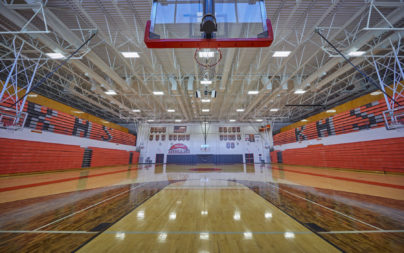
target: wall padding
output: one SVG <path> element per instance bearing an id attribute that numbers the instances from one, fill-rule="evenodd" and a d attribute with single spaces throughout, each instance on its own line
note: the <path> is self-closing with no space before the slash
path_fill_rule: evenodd
<path id="1" fill-rule="evenodd" d="M 82 164 L 84 149 L 78 146 L 29 141 L 12 139 L 0 138 L 0 174 L 31 172 L 56 170 L 74 168 L 80 168 Z"/>
<path id="2" fill-rule="evenodd" d="M 404 172 L 404 155 L 403 151 L 404 145 L 404 137 L 402 138 L 397 138 L 369 141 L 331 145 L 315 145 L 304 148 L 290 149 L 282 152 L 283 164 L 314 166 L 353 169 L 394 172 Z M 278 162 L 276 153 L 278 152 L 274 150 L 271 154 L 271 158 L 273 162 Z"/>
<path id="3" fill-rule="evenodd" d="M 91 165 L 94 167 L 102 166 L 117 165 L 124 165 L 129 163 L 129 160 L 130 152 L 121 150 L 108 149 L 92 147 L 88 147 L 93 150 L 92 157 L 92 161 Z M 135 161 L 135 153 L 137 153 L 138 152 L 134 152 L 134 158 L 133 158 Z M 132 163 L 135 164 L 135 162 Z"/>

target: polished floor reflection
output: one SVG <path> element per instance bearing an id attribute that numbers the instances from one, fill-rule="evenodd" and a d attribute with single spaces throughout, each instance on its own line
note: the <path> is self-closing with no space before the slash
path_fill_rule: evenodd
<path id="1" fill-rule="evenodd" d="M 5 177 L 0 177 L 0 252 L 7 252 L 206 252 L 402 252 L 404 247 L 404 175 L 382 174 L 302 167 L 273 165 L 205 165 L 153 165 L 127 166 Z"/>

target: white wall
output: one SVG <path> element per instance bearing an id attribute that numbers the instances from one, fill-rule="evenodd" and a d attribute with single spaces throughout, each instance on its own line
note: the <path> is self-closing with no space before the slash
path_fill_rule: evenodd
<path id="1" fill-rule="evenodd" d="M 143 140 L 142 143 L 138 143 L 141 147 L 140 158 L 140 162 L 145 162 L 146 158 L 149 158 L 154 163 L 156 154 L 165 154 L 165 160 L 171 146 L 178 143 L 181 143 L 187 146 L 190 150 L 190 154 L 241 154 L 250 153 L 254 153 L 254 163 L 260 163 L 259 154 L 269 163 L 269 149 L 265 149 L 264 144 L 264 136 L 259 134 L 258 129 L 261 124 L 245 124 L 236 123 L 232 124 L 226 123 L 221 124 L 221 123 L 208 124 L 207 144 L 209 145 L 209 150 L 205 152 L 201 150 L 201 145 L 204 144 L 204 137 L 201 124 L 184 124 L 179 123 L 175 124 L 150 124 L 143 127 L 149 130 L 143 132 L 143 134 L 147 134 L 147 136 L 138 136 L 138 140 Z M 187 126 L 186 134 L 190 135 L 190 141 L 169 141 L 169 135 L 174 133 L 174 126 Z M 160 140 L 156 141 L 153 137 L 153 141 L 149 141 L 150 129 L 152 127 L 166 127 L 166 140 L 162 142 L 160 132 Z M 241 134 L 241 140 L 229 141 L 220 141 L 220 134 L 224 135 L 225 134 Z M 240 127 L 240 133 L 219 133 L 219 127 Z M 245 134 L 253 134 L 260 137 L 254 142 L 245 141 Z M 235 149 L 230 149 L 226 148 L 226 143 L 231 142 L 235 143 Z"/>

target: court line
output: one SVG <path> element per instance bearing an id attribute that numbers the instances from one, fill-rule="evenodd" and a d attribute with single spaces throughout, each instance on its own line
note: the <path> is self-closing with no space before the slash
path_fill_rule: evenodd
<path id="1" fill-rule="evenodd" d="M 117 234 L 121 233 L 128 234 L 159 234 L 163 233 L 170 234 L 199 234 L 203 233 L 212 234 L 243 234 L 247 232 L 253 234 L 283 234 L 287 233 L 302 234 L 316 234 L 312 231 L 114 231 L 106 230 L 101 233 L 108 234 Z M 47 234 L 97 234 L 101 231 L 79 231 L 39 230 L 0 230 L 0 234 L 9 233 L 16 233 Z M 404 230 L 354 230 L 350 231 L 337 231 L 315 232 L 321 234 L 357 234 L 380 233 L 404 233 Z"/>
<path id="2" fill-rule="evenodd" d="M 358 222 L 371 227 L 378 230 L 384 230 L 376 226 L 372 225 L 368 223 L 355 218 L 351 216 L 338 211 L 320 204 L 316 202 L 310 200 L 288 191 L 280 188 L 274 185 L 270 185 L 293 196 L 307 201 L 311 203 L 319 206 L 336 213 L 341 215 Z"/>
<path id="3" fill-rule="evenodd" d="M 12 186 L 8 187 L 0 188 L 0 192 L 10 191 L 15 190 L 33 187 L 46 185 L 51 184 L 59 183 L 76 180 L 93 177 L 102 176 L 107 175 L 121 173 L 129 171 L 126 169 L 124 170 L 123 170 L 108 172 L 98 174 L 83 176 L 67 178 L 59 179 L 57 180 L 47 181 L 35 183 L 23 185 Z"/>
<path id="4" fill-rule="evenodd" d="M 87 207 L 77 211 L 73 213 L 58 219 L 54 221 L 44 225 L 33 230 L 36 231 L 37 231 L 49 226 L 53 224 L 68 218 L 73 216 L 77 214 L 92 208 L 93 207 L 97 206 L 105 202 L 115 198 L 119 196 L 135 189 L 146 184 L 147 183 L 145 183 L 137 186 L 128 190 L 126 190 L 120 193 L 103 200 L 91 205 Z"/>
<path id="5" fill-rule="evenodd" d="M 338 180 L 349 181 L 359 183 L 374 185 L 380 186 L 393 188 L 400 189 L 404 189 L 404 185 L 398 185 L 385 183 L 370 181 L 358 179 L 347 178 L 345 177 L 333 176 L 321 174 L 300 171 L 288 169 L 282 169 L 273 167 L 272 169 L 282 171 L 286 171 L 299 174 L 302 174 L 314 176 L 329 178 Z"/>

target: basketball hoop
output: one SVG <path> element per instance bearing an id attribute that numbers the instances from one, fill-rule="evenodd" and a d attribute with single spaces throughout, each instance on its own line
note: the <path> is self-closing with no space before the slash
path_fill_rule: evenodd
<path id="1" fill-rule="evenodd" d="M 212 80 L 215 76 L 215 66 L 221 61 L 222 57 L 222 53 L 220 49 L 218 48 L 208 48 L 210 49 L 203 48 L 199 48 L 195 50 L 194 57 L 195 60 L 199 66 L 200 71 L 201 79 L 208 80 Z"/>
<path id="2" fill-rule="evenodd" d="M 196 49 L 194 54 L 194 58 L 199 65 L 204 68 L 210 68 L 214 67 L 221 61 L 222 57 L 222 53 L 220 49 L 219 48 L 215 48 L 205 49 L 199 48 L 197 49 Z"/>
<path id="3" fill-rule="evenodd" d="M 26 119 L 28 115 L 26 112 L 18 112 L 14 109 L 2 106 L 0 106 L 0 128 L 2 128 L 10 130 L 19 130 L 23 128 L 25 124 Z"/>

